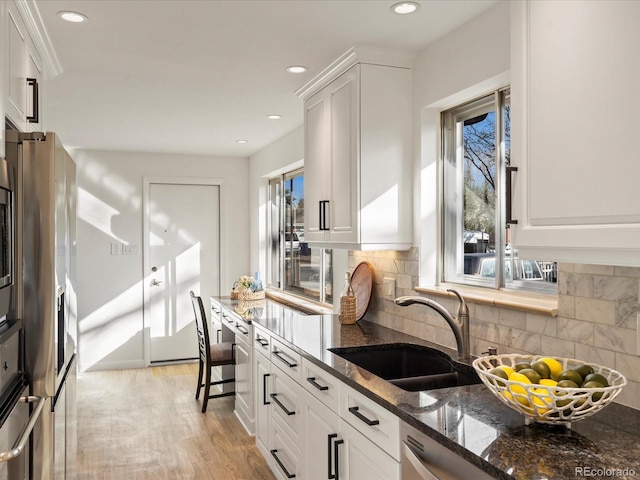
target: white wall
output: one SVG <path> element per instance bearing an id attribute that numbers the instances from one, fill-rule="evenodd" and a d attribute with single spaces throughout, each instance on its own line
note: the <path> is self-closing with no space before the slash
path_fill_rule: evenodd
<path id="1" fill-rule="evenodd" d="M 438 227 L 439 210 L 437 201 L 438 195 L 437 161 L 440 149 L 439 121 L 441 111 L 508 84 L 510 76 L 510 3 L 506 2 L 499 4 L 450 33 L 420 53 L 414 63 L 414 122 L 414 140 L 415 164 L 414 187 L 414 243 L 421 246 L 420 283 L 424 285 L 435 283 L 437 254 L 439 250 Z"/>
<path id="2" fill-rule="evenodd" d="M 198 156 L 144 153 L 89 151 L 76 150 L 71 153 L 78 166 L 78 281 L 79 365 L 82 370 L 144 367 L 143 334 L 143 211 L 143 177 L 205 177 L 225 180 L 220 187 L 221 201 L 221 272 L 220 285 L 224 295 L 225 285 L 230 289 L 234 279 L 249 271 L 249 262 L 246 254 L 249 250 L 248 226 L 249 222 L 249 202 L 247 192 L 249 162 L 247 158 L 221 158 Z M 110 255 L 110 243 L 138 244 L 140 255 Z"/>

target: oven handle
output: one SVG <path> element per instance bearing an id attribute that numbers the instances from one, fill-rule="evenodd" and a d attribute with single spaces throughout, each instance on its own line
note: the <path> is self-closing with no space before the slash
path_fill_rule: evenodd
<path id="1" fill-rule="evenodd" d="M 13 449 L 0 453 L 0 462 L 6 462 L 22 454 L 30 436 L 35 424 L 40 416 L 47 397 L 29 396 L 19 398 L 21 403 L 32 403 L 37 402 L 37 405 L 32 413 L 29 421 L 25 427 L 18 442 Z"/>

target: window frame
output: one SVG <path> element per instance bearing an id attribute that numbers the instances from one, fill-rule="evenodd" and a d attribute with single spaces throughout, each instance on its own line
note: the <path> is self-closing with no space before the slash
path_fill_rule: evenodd
<path id="1" fill-rule="evenodd" d="M 267 199 L 268 208 L 267 225 L 268 236 L 267 247 L 267 278 L 269 288 L 278 290 L 284 293 L 316 302 L 324 306 L 332 306 L 331 300 L 327 300 L 328 292 L 326 286 L 327 278 L 331 275 L 326 275 L 327 265 L 327 256 L 332 256 L 332 251 L 327 249 L 315 247 L 308 247 L 318 250 L 319 264 L 318 296 L 312 295 L 307 295 L 299 289 L 287 288 L 286 279 L 286 256 L 287 214 L 287 206 L 286 183 L 293 178 L 304 175 L 304 168 L 298 168 L 268 178 Z M 274 265 L 272 234 L 274 230 L 273 223 L 273 195 L 275 189 L 279 194 L 279 201 L 277 206 L 278 224 L 277 228 L 278 234 L 278 265 Z M 277 282 L 274 282 L 274 274 L 277 270 Z M 275 183 L 279 185 L 276 189 L 271 186 Z"/>

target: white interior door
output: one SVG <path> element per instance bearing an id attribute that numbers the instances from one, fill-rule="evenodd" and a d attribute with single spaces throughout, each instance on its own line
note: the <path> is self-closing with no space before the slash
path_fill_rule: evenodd
<path id="1" fill-rule="evenodd" d="M 219 185 L 201 185 L 157 183 L 150 183 L 148 193 L 148 223 L 146 243 L 148 259 L 145 263 L 146 313 L 149 336 L 148 341 L 150 362 L 158 362 L 197 358 L 198 353 L 194 314 L 189 295 L 190 290 L 202 297 L 206 313 L 210 314 L 210 296 L 219 292 Z"/>

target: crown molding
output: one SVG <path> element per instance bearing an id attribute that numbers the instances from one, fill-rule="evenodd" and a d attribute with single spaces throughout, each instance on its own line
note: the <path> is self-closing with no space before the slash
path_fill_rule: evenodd
<path id="1" fill-rule="evenodd" d="M 335 60 L 327 67 L 309 81 L 294 93 L 299 97 L 305 99 L 316 93 L 330 82 L 334 80 L 356 64 L 373 64 L 408 69 L 412 68 L 416 53 L 408 51 L 357 45 L 352 47 Z"/>
<path id="2" fill-rule="evenodd" d="M 61 74 L 63 70 L 56 53 L 37 6 L 35 0 L 14 0 L 16 6 L 26 26 L 28 34 L 31 38 L 36 49 L 41 57 L 44 67 L 45 77 L 52 78 Z"/>

